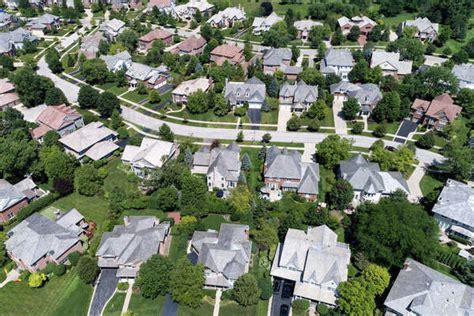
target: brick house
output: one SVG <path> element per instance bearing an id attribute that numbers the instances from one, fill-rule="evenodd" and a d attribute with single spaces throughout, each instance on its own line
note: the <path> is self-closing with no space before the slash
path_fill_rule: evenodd
<path id="1" fill-rule="evenodd" d="M 27 196 L 23 192 L 13 185 L 4 179 L 0 179 L 0 223 L 9 221 L 16 216 L 21 209 L 29 204 L 29 200 Z"/>
<path id="2" fill-rule="evenodd" d="M 233 65 L 242 64 L 246 61 L 243 54 L 243 49 L 235 45 L 223 44 L 213 49 L 210 54 L 210 60 L 214 62 L 218 65 L 222 65 L 226 61 Z"/>
<path id="3" fill-rule="evenodd" d="M 57 132 L 62 137 L 75 131 L 85 125 L 81 114 L 77 112 L 74 108 L 62 104 L 57 106 L 49 106 L 40 113 L 36 120 L 36 122 L 39 126 L 31 131 L 32 137 L 42 143 L 42 138 L 47 132 L 52 130 Z"/>
<path id="4" fill-rule="evenodd" d="M 179 44 L 173 49 L 172 48 L 171 53 L 175 54 L 184 55 L 190 55 L 194 56 L 202 54 L 202 53 L 207 42 L 206 41 L 203 37 L 198 37 L 194 35 L 189 37 Z"/>
<path id="5" fill-rule="evenodd" d="M 167 46 L 171 45 L 173 42 L 173 34 L 163 29 L 155 29 L 146 34 L 139 38 L 138 46 L 138 50 L 144 53 L 145 53 L 150 49 L 151 49 L 154 41 L 159 40 L 160 40 Z"/>
<path id="6" fill-rule="evenodd" d="M 425 125 L 428 129 L 443 130 L 446 125 L 456 119 L 462 111 L 462 108 L 454 103 L 453 99 L 446 93 L 434 98 L 431 102 L 416 98 L 411 107 L 411 117 L 412 121 Z"/>

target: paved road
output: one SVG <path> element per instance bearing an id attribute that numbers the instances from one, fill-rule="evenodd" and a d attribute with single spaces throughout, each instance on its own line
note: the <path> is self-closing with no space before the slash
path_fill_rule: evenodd
<path id="1" fill-rule="evenodd" d="M 90 307 L 88 316 L 100 316 L 107 302 L 111 297 L 117 288 L 118 280 L 116 276 L 117 269 L 102 269 L 98 281 L 95 291 L 94 296 L 92 299 Z"/>
<path id="2" fill-rule="evenodd" d="M 174 316 L 177 314 L 178 304 L 174 302 L 169 294 L 167 294 L 162 316 Z"/>
<path id="3" fill-rule="evenodd" d="M 57 88 L 61 89 L 70 103 L 74 103 L 77 101 L 77 97 L 79 92 L 79 87 L 53 74 L 47 65 L 45 61 L 45 57 L 42 57 L 38 63 L 38 67 L 37 74 L 50 78 L 54 83 Z"/>

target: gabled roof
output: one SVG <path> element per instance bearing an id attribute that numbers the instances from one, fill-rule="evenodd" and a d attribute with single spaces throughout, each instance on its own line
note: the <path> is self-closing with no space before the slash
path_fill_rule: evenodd
<path id="1" fill-rule="evenodd" d="M 374 68 L 377 66 L 381 67 L 382 70 L 396 70 L 399 75 L 404 75 L 412 73 L 412 61 L 400 61 L 400 53 L 396 52 L 374 51 L 372 54 L 371 65 L 369 67 Z"/>
<path id="2" fill-rule="evenodd" d="M 311 29 L 316 26 L 320 26 L 324 25 L 320 22 L 309 20 L 298 20 L 300 21 L 295 21 L 294 24 L 293 24 L 296 29 L 300 31 L 306 30 L 307 31 L 311 30 Z"/>
<path id="3" fill-rule="evenodd" d="M 191 52 L 199 49 L 206 45 L 206 40 L 202 37 L 198 37 L 194 35 L 192 35 L 179 44 L 178 45 L 173 51 L 176 52 Z"/>
<path id="4" fill-rule="evenodd" d="M 101 30 L 105 30 L 109 29 L 113 31 L 114 32 L 118 32 L 123 28 L 124 28 L 126 24 L 122 21 L 115 18 L 114 19 L 106 21 L 102 23 L 100 28 Z"/>
<path id="5" fill-rule="evenodd" d="M 365 25 L 369 25 L 374 26 L 378 24 L 367 16 L 355 16 L 351 18 L 350 19 L 344 16 L 340 18 L 339 17 L 338 22 L 339 26 L 342 27 L 346 25 L 350 25 L 351 27 L 356 26 L 360 27 L 361 28 L 367 26 Z"/>
<path id="6" fill-rule="evenodd" d="M 49 106 L 44 110 L 41 113 L 36 120 L 37 123 L 48 126 L 49 128 L 57 131 L 61 129 L 74 123 L 74 122 L 82 117 L 80 113 L 79 113 L 72 107 L 71 107 L 64 104 L 56 106 Z"/>
<path id="7" fill-rule="evenodd" d="M 0 179 L 0 212 L 2 212 L 23 200 L 27 198 L 25 194 L 15 186 L 11 184 L 5 179 Z"/>
<path id="8" fill-rule="evenodd" d="M 221 145 L 221 146 L 214 148 L 210 151 L 207 147 L 203 147 L 193 155 L 193 166 L 208 166 L 207 174 L 217 172 L 227 180 L 230 181 L 238 181 L 241 167 L 240 154 L 240 148 L 237 144 L 233 143 L 225 147 Z"/>
<path id="9" fill-rule="evenodd" d="M 318 97 L 318 86 L 308 85 L 302 80 L 299 80 L 296 84 L 290 85 L 287 81 L 281 88 L 279 94 L 280 97 L 289 97 L 293 98 L 293 103 L 312 103 L 316 101 Z"/>
<path id="10" fill-rule="evenodd" d="M 243 49 L 235 45 L 226 44 L 222 44 L 222 45 L 216 47 L 211 51 L 211 55 L 216 55 L 225 57 L 231 59 L 235 57 L 237 55 L 242 54 L 243 50 Z"/>
<path id="11" fill-rule="evenodd" d="M 402 24 L 406 27 L 415 27 L 418 31 L 419 32 L 429 32 L 433 30 L 433 31 L 438 32 L 439 24 L 435 23 L 433 23 L 427 18 L 426 17 L 422 18 L 419 17 L 414 20 L 407 20 Z"/>
<path id="12" fill-rule="evenodd" d="M 155 40 L 163 40 L 172 36 L 173 34 L 163 29 L 157 28 L 140 37 L 139 40 L 142 41 L 147 42 L 151 42 Z"/>
<path id="13" fill-rule="evenodd" d="M 246 16 L 245 12 L 241 9 L 236 7 L 228 7 L 223 10 L 212 16 L 207 22 L 208 23 L 214 23 L 218 24 L 226 20 L 231 20 L 231 21 L 235 20 L 239 21 L 240 20 L 245 20 Z"/>
<path id="14" fill-rule="evenodd" d="M 321 63 L 320 68 L 322 73 L 333 73 L 334 71 L 333 67 L 352 67 L 354 64 L 354 60 L 351 52 L 347 49 L 335 49 L 331 47 L 326 53 L 324 58 Z"/>
<path id="15" fill-rule="evenodd" d="M 415 99 L 414 103 L 412 104 L 411 108 L 416 110 L 420 108 L 424 111 L 426 115 L 439 119 L 446 118 L 450 123 L 461 113 L 462 109 L 461 107 L 455 104 L 453 99 L 446 93 L 445 93 L 434 98 L 431 102 L 425 100 L 419 99 Z"/>
<path id="16" fill-rule="evenodd" d="M 255 17 L 253 22 L 252 27 L 272 26 L 273 25 L 279 22 L 283 21 L 283 18 L 278 16 L 275 12 L 272 12 L 269 16 L 265 17 Z"/>
<path id="17" fill-rule="evenodd" d="M 201 78 L 198 78 L 181 82 L 173 91 L 172 94 L 183 95 L 189 96 L 190 95 L 200 90 L 204 92 L 208 90 L 212 83 L 212 80 L 204 77 L 199 77 Z"/>
<path id="18" fill-rule="evenodd" d="M 285 61 L 290 61 L 292 57 L 292 54 L 291 49 L 287 48 L 271 48 L 266 51 L 265 52 L 263 56 L 263 64 L 266 66 L 279 66 Z"/>
<path id="19" fill-rule="evenodd" d="M 100 60 L 101 58 L 105 63 L 109 71 L 114 71 L 119 69 L 120 68 L 124 70 L 130 65 L 132 61 L 132 57 L 128 51 L 124 51 L 118 53 L 114 55 L 104 55 L 100 56 Z"/>
<path id="20" fill-rule="evenodd" d="M 460 80 L 465 81 L 470 83 L 474 83 L 474 64 L 468 63 L 464 63 L 466 64 L 455 65 L 452 70 L 452 73 Z"/>
<path id="21" fill-rule="evenodd" d="M 266 88 L 265 84 L 256 77 L 252 77 L 245 82 L 227 82 L 225 86 L 224 97 L 232 103 L 237 102 L 235 101 L 263 103 L 265 99 L 266 92 Z"/>
<path id="22" fill-rule="evenodd" d="M 147 5 L 148 8 L 152 8 L 156 6 L 157 8 L 161 9 L 173 7 L 175 3 L 174 0 L 150 0 Z"/>
<path id="23" fill-rule="evenodd" d="M 78 153 L 83 151 L 91 147 L 95 144 L 111 136 L 115 136 L 118 134 L 116 132 L 106 127 L 100 122 L 93 122 L 59 139 L 59 143 L 60 142 L 73 150 Z"/>
<path id="24" fill-rule="evenodd" d="M 170 142 L 144 137 L 140 146 L 140 147 L 129 145 L 125 147 L 122 159 L 129 162 L 133 165 L 140 167 L 149 168 L 159 168 L 163 165 L 164 161 L 166 161 L 172 157 L 176 151 L 179 145 L 172 142 Z"/>
<path id="25" fill-rule="evenodd" d="M 374 84 L 354 84 L 346 81 L 342 81 L 335 84 L 330 85 L 330 90 L 332 94 L 338 93 L 342 94 L 346 94 L 347 96 L 356 98 L 361 105 L 368 104 L 377 104 L 382 98 L 382 94 L 378 86 Z"/>

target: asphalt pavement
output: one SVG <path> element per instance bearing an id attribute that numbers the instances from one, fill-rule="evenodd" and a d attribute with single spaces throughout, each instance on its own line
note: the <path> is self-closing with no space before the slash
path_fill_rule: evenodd
<path id="1" fill-rule="evenodd" d="M 118 282 L 118 278 L 116 276 L 117 269 L 102 269 L 98 279 L 96 287 L 92 301 L 90 307 L 88 316 L 100 316 L 106 304 L 111 297 L 114 293 L 117 287 Z"/>

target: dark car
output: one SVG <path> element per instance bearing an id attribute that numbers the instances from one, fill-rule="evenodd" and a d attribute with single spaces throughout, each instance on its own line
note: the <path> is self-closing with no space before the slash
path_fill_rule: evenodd
<path id="1" fill-rule="evenodd" d="M 289 284 L 285 283 L 283 286 L 282 297 L 285 298 L 289 298 L 291 297 L 293 293 L 292 293 L 293 291 L 292 286 Z"/>
<path id="2" fill-rule="evenodd" d="M 273 288 L 274 293 L 278 293 L 280 292 L 281 284 L 281 280 L 277 280 L 279 279 L 275 280 Z"/>
<path id="3" fill-rule="evenodd" d="M 398 149 L 392 146 L 386 146 L 385 149 L 389 151 L 394 152 L 398 151 Z"/>
<path id="4" fill-rule="evenodd" d="M 287 305 L 281 305 L 280 310 L 280 316 L 288 316 L 289 314 L 289 306 Z"/>

